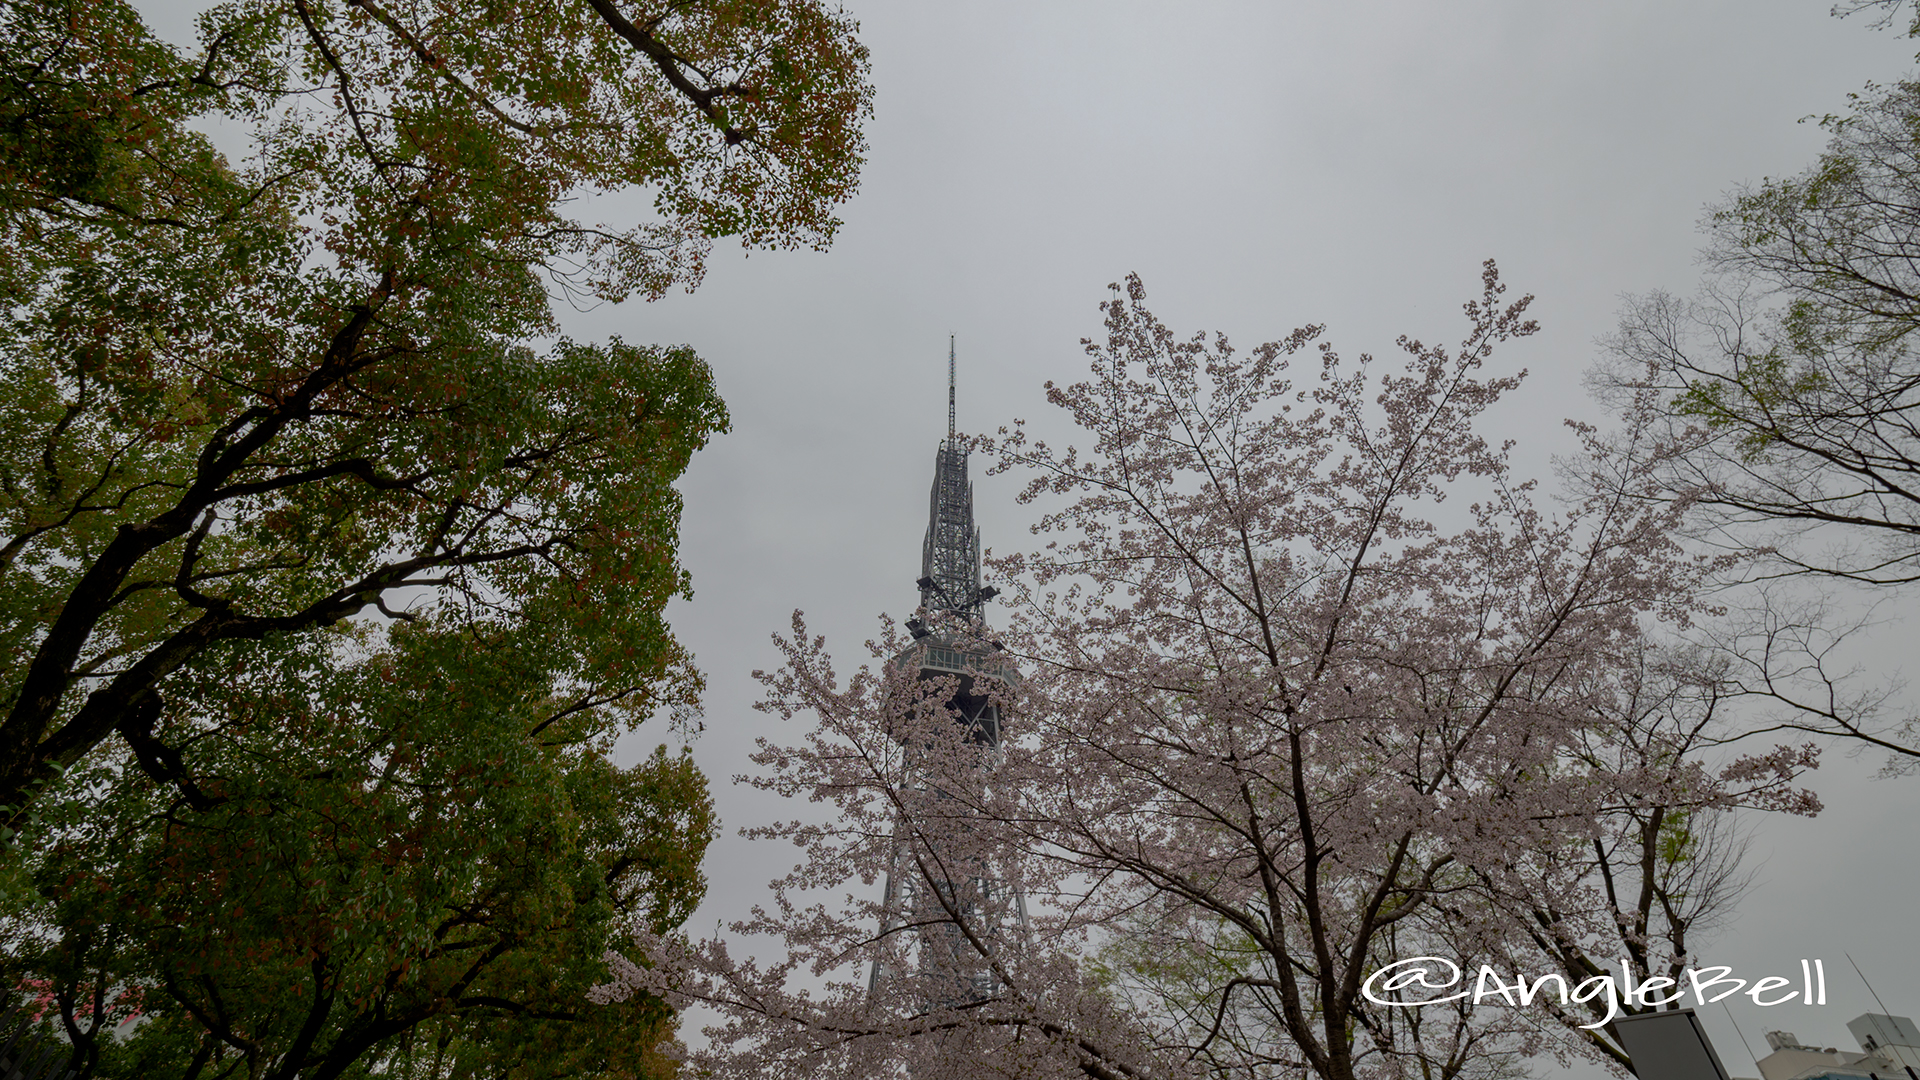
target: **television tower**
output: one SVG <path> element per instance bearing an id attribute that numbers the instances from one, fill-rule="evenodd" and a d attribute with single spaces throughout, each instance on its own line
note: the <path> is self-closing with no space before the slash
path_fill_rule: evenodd
<path id="1" fill-rule="evenodd" d="M 956 368 L 954 340 L 949 336 L 948 433 L 937 449 L 918 587 L 923 614 L 947 616 L 973 624 L 972 634 L 931 627 L 919 614 L 906 622 L 914 642 L 891 662 L 895 669 L 913 670 L 919 680 L 954 679 L 955 692 L 945 707 L 967 730 L 967 741 L 983 748 L 981 769 L 991 769 L 1001 743 L 1002 716 L 988 693 L 974 693 L 977 679 L 984 677 L 1009 685 L 1020 677 L 997 643 L 982 640 L 985 607 L 998 590 L 981 585 L 981 545 L 973 513 L 973 493 L 968 471 L 968 450 L 956 433 Z M 919 987 L 919 1008 L 952 1007 L 985 999 L 997 991 L 997 981 L 975 941 L 984 942 L 989 952 L 997 951 L 1011 931 L 1025 932 L 1027 916 L 1024 898 L 977 860 L 913 856 L 935 842 L 913 833 L 905 822 L 897 824 L 885 886 L 881 939 L 911 929 L 917 936 L 918 971 L 900 971 L 875 961 L 869 981 L 869 999 L 876 1000 L 889 980 L 909 976 Z M 939 797 L 924 774 L 913 768 L 913 748 L 903 742 L 908 774 L 902 785 Z M 938 865 L 971 871 L 962 878 L 929 876 L 923 868 Z M 972 935 L 962 935 L 960 920 L 970 923 Z"/>

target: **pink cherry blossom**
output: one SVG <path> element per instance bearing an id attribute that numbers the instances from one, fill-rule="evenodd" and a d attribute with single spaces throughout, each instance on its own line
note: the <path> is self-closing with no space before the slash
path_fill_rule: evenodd
<path id="1" fill-rule="evenodd" d="M 1542 1045 L 1539 1021 L 1504 1009 L 1383 1009 L 1360 995 L 1363 980 L 1398 956 L 1449 948 L 1468 963 L 1527 955 L 1544 933 L 1578 944 L 1613 916 L 1575 861 L 1625 808 L 1705 812 L 1740 804 L 1810 809 L 1787 784 L 1810 759 L 1786 750 L 1711 771 L 1665 719 L 1635 712 L 1669 634 L 1699 613 L 1706 564 L 1673 539 L 1683 505 L 1638 496 L 1652 481 L 1635 435 L 1589 432 L 1565 500 L 1547 508 L 1478 421 L 1524 374 L 1487 374 L 1494 348 L 1535 331 L 1489 261 L 1458 348 L 1401 338 L 1402 368 L 1343 357 L 1310 326 L 1241 354 L 1222 337 L 1177 338 L 1150 314 L 1137 277 L 1106 302 L 1107 340 L 1087 345 L 1091 377 L 1047 393 L 1084 433 L 1084 448 L 1055 449 L 1017 425 L 976 446 L 1030 480 L 1021 499 L 1040 508 L 1037 551 L 987 560 L 1009 604 L 1004 628 L 923 614 L 940 642 L 983 658 L 973 692 L 992 694 L 1008 720 L 998 747 L 974 740 L 948 707 L 955 680 L 919 678 L 914 643 L 885 622 L 867 665 L 843 680 L 798 613 L 761 708 L 804 727 L 796 745 L 761 744 L 756 786 L 830 806 L 827 822 L 762 825 L 751 834 L 798 845 L 803 862 L 735 932 L 781 940 L 779 959 L 734 960 L 724 942 L 647 942 L 656 966 L 617 973 L 603 995 L 646 989 L 723 1012 L 691 1065 L 712 1077 L 1328 1077 L 1493 1076 Z M 911 878 L 913 902 L 888 901 L 877 885 L 891 866 Z M 1021 677 L 992 677 L 1007 656 Z"/>

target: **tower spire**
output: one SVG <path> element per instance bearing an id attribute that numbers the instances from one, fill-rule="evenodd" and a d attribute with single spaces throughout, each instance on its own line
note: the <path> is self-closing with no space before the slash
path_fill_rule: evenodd
<path id="1" fill-rule="evenodd" d="M 929 511 L 929 524 L 923 548 L 922 575 L 918 582 L 923 606 L 933 612 L 980 613 L 981 604 L 994 592 L 980 588 L 980 542 L 973 511 L 972 488 L 967 468 L 968 451 L 957 439 L 956 412 L 956 356 L 953 337 L 950 333 L 949 356 L 948 434 L 937 450 Z"/>

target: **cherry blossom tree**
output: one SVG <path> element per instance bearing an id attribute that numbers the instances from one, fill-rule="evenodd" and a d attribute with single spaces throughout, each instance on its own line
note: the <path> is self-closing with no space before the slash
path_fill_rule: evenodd
<path id="1" fill-rule="evenodd" d="M 1706 565 L 1671 539 L 1680 506 L 1631 496 L 1644 474 L 1634 443 L 1585 431 L 1589 468 L 1611 475 L 1549 513 L 1479 426 L 1484 412 L 1523 378 L 1485 372 L 1495 347 L 1535 331 L 1489 261 L 1457 349 L 1400 338 L 1404 369 L 1344 358 L 1310 326 L 1242 355 L 1222 337 L 1177 338 L 1149 313 L 1139 279 L 1115 288 L 1089 380 L 1047 392 L 1092 442 L 1061 451 L 1018 426 L 978 445 L 1030 479 L 1021 500 L 1040 505 L 1040 551 L 988 560 L 1012 610 L 1005 629 L 924 614 L 935 633 L 909 640 L 886 623 L 868 665 L 844 681 L 798 615 L 762 708 L 813 724 L 797 746 L 761 745 L 759 786 L 828 804 L 835 816 L 754 830 L 799 845 L 805 860 L 736 931 L 784 941 L 779 960 L 733 960 L 724 942 L 646 941 L 652 968 L 617 961 L 603 1000 L 644 989 L 723 1011 L 696 1065 L 713 1076 L 1317 1077 L 1492 1076 L 1538 1045 L 1540 1024 L 1508 1009 L 1383 1007 L 1362 990 L 1402 949 L 1455 945 L 1489 957 L 1530 943 L 1515 896 L 1568 913 L 1594 907 L 1567 853 L 1592 850 L 1610 810 L 1656 806 L 1679 814 L 1778 797 L 1802 761 L 1774 756 L 1712 770 L 1662 754 L 1668 735 L 1644 732 L 1645 755 L 1601 752 L 1633 702 L 1660 626 L 1687 626 Z M 975 657 L 968 695 L 996 700 L 1008 718 L 1002 742 L 987 744 L 958 715 L 955 679 L 920 677 L 915 652 L 936 645 Z M 874 888 L 890 866 L 911 877 L 911 904 Z"/>
<path id="2" fill-rule="evenodd" d="M 1480 943 L 1499 971 L 1558 974 L 1570 985 L 1616 973 L 1621 989 L 1661 978 L 1686 987 L 1685 969 L 1703 966 L 1702 942 L 1728 918 L 1752 877 L 1742 865 L 1748 839 L 1734 812 L 1745 809 L 1812 815 L 1821 808 L 1817 796 L 1788 782 L 1818 762 L 1813 745 L 1779 746 L 1767 754 L 1725 763 L 1715 774 L 1705 767 L 1747 696 L 1729 653 L 1692 643 L 1660 643 L 1644 649 L 1636 666 L 1619 672 L 1613 693 L 1596 700 L 1597 712 L 1565 751 L 1574 767 L 1599 777 L 1631 775 L 1638 780 L 1589 804 L 1593 832 L 1583 843 L 1515 851 L 1497 875 L 1486 875 L 1487 897 L 1507 918 L 1499 934 Z M 1630 1068 L 1630 1057 L 1606 1021 L 1614 1016 L 1657 1010 L 1643 1001 L 1596 996 L 1566 1004 L 1543 996 L 1540 1007 L 1601 1060 Z M 1454 926 L 1478 921 L 1450 918 Z"/>

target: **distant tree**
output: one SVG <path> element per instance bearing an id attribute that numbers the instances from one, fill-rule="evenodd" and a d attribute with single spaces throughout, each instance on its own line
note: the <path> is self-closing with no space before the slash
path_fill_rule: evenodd
<path id="1" fill-rule="evenodd" d="M 1657 295 L 1630 303 L 1610 347 L 1619 377 L 1669 390 L 1673 409 L 1702 428 L 1675 463 L 1675 484 L 1685 484 L 1741 544 L 1770 540 L 1760 527 L 1806 535 L 1808 542 L 1779 544 L 1775 553 L 1790 570 L 1884 586 L 1920 581 L 1920 373 L 1914 350 L 1920 320 L 1920 138 L 1920 84 L 1904 83 L 1854 96 L 1851 113 L 1822 121 L 1833 137 L 1818 163 L 1798 176 L 1749 187 L 1709 214 L 1711 279 L 1698 302 Z M 1819 544 L 1836 531 L 1866 545 L 1837 549 Z"/>
<path id="2" fill-rule="evenodd" d="M 1764 555 L 1760 571 L 1897 590 L 1920 580 L 1920 260 L 1920 82 L 1855 94 L 1850 113 L 1822 121 L 1833 137 L 1817 163 L 1800 175 L 1747 188 L 1710 213 L 1709 277 L 1697 299 L 1656 293 L 1629 301 L 1608 347 L 1602 381 L 1637 409 L 1650 394 L 1674 416 L 1663 473 L 1666 495 L 1692 504 L 1700 534 L 1724 548 Z M 1832 642 L 1845 634 L 1792 612 L 1757 610 L 1732 654 L 1748 691 L 1785 705 L 1779 725 L 1837 735 L 1887 749 L 1900 770 L 1920 763 L 1913 725 L 1875 723 L 1864 698 L 1848 696 L 1830 658 Z"/>
<path id="3" fill-rule="evenodd" d="M 1687 621 L 1708 563 L 1685 553 L 1670 534 L 1682 511 L 1644 496 L 1653 479 L 1633 440 L 1589 437 L 1586 467 L 1614 481 L 1583 485 L 1555 515 L 1537 508 L 1501 446 L 1479 434 L 1480 415 L 1520 379 L 1482 373 L 1495 346 L 1534 331 L 1489 264 L 1457 350 L 1403 338 L 1404 371 L 1343 359 L 1309 327 L 1240 355 L 1222 338 L 1178 338 L 1149 313 L 1137 278 L 1106 304 L 1107 340 L 1089 345 L 1091 379 L 1047 391 L 1092 443 L 1058 450 L 1018 430 L 986 442 L 1005 468 L 1037 473 L 1022 498 L 1043 501 L 1042 551 L 990 560 L 1013 613 L 973 654 L 1015 657 L 1025 678 L 1001 688 L 1007 740 L 988 753 L 946 709 L 951 680 L 916 680 L 911 661 L 841 680 L 798 616 L 765 708 L 814 721 L 800 745 L 763 748 L 764 787 L 833 806 L 836 820 L 758 830 L 801 846 L 806 860 L 741 930 L 785 939 L 786 958 L 735 964 L 720 943 L 680 950 L 650 939 L 659 967 L 626 965 L 603 999 L 642 989 L 719 1006 L 728 1018 L 694 1062 L 717 1077 L 881 1076 L 1320 1077 L 1342 1080 L 1419 1068 L 1436 1077 L 1487 1076 L 1539 1026 L 1509 1010 L 1436 1005 L 1424 1024 L 1367 996 L 1368 981 L 1405 948 L 1452 941 L 1486 955 L 1535 949 L 1534 907 L 1587 914 L 1597 875 L 1558 871 L 1592 849 L 1602 814 L 1702 811 L 1783 790 L 1801 763 L 1795 751 L 1710 769 L 1663 760 L 1664 734 L 1603 754 L 1631 709 L 1658 623 Z M 884 925 L 884 898 L 839 891 L 892 865 L 914 876 L 915 907 Z M 890 976 L 799 990 L 787 980 L 803 964 L 818 978 L 872 963 Z M 870 647 L 881 660 L 925 646 L 890 633 Z M 1026 932 L 1010 897 L 1016 886 L 1032 906 Z M 994 681 L 983 658 L 974 692 Z"/>

